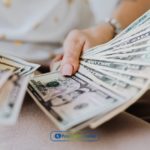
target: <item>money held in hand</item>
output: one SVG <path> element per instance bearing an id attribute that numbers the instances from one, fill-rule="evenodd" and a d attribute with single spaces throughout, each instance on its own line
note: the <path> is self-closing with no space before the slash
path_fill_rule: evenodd
<path id="1" fill-rule="evenodd" d="M 77 131 L 86 127 L 95 128 L 122 112 L 138 100 L 150 87 L 150 10 L 136 20 L 113 39 L 109 42 L 92 48 L 84 52 L 83 53 L 80 60 L 80 66 L 78 72 L 71 77 L 65 77 L 60 74 L 60 62 L 54 65 L 52 72 L 31 77 L 31 74 L 40 66 L 35 64 L 29 63 L 16 57 L 5 54 L 0 54 L 0 124 L 10 124 L 16 121 L 23 99 L 23 95 L 25 94 L 27 85 L 28 84 L 27 92 L 28 92 L 36 103 L 55 125 L 61 130 Z"/>
<path id="2" fill-rule="evenodd" d="M 92 128 L 95 128 L 116 115 L 123 111 L 135 102 L 149 89 L 150 75 L 150 63 L 149 59 L 150 51 L 150 10 L 134 22 L 111 41 L 107 43 L 85 51 L 81 57 L 80 66 L 78 73 L 71 77 L 62 77 L 57 68 L 59 68 L 58 64 L 53 70 L 53 72 L 47 74 L 34 77 L 30 80 L 28 88 L 28 92 L 39 106 L 46 114 L 56 125 L 59 129 L 64 130 L 71 130 L 76 131 L 76 129 L 81 129 L 88 126 Z"/>

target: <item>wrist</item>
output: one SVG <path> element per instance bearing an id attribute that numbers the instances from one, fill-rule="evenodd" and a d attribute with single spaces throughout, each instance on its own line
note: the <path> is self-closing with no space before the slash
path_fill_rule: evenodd
<path id="1" fill-rule="evenodd" d="M 93 31 L 93 35 L 98 41 L 98 42 L 102 44 L 107 42 L 112 39 L 115 35 L 115 31 L 113 27 L 108 23 L 104 22 L 105 23 L 102 23 L 93 29 L 94 33 Z"/>
<path id="2" fill-rule="evenodd" d="M 106 18 L 106 23 L 108 23 L 111 27 L 112 25 L 113 30 L 114 28 L 115 35 L 119 34 L 122 30 L 122 27 L 120 23 L 119 23 L 117 19 L 113 18 L 108 18 L 107 20 Z"/>

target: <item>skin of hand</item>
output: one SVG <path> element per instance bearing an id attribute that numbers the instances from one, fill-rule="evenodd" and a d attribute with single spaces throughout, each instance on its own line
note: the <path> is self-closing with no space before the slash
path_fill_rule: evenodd
<path id="1" fill-rule="evenodd" d="M 64 54 L 62 56 L 61 54 L 55 57 L 53 61 L 52 62 L 52 66 L 54 62 L 56 62 L 62 60 L 61 65 L 61 71 L 62 75 L 66 76 L 70 76 L 76 73 L 79 67 L 79 61 L 83 50 L 86 50 L 94 46 L 105 43 L 106 42 L 113 38 L 114 32 L 112 26 L 106 23 L 104 23 L 92 28 L 81 30 L 74 30 L 69 33 L 63 45 Z"/>
<path id="2" fill-rule="evenodd" d="M 114 31 L 113 27 L 110 24 L 104 23 L 96 27 L 83 30 L 74 30 L 69 33 L 64 43 L 63 50 L 64 48 L 64 55 L 60 55 L 56 57 L 53 61 L 53 63 L 62 59 L 61 67 L 61 71 L 62 75 L 69 76 L 70 76 L 76 73 L 79 67 L 79 62 L 80 56 L 82 53 L 82 51 L 94 46 L 105 43 L 112 39 L 114 35 Z M 144 12 L 150 8 L 150 0 L 120 0 L 120 2 L 116 9 L 114 11 L 111 18 L 115 18 L 121 24 L 122 30 L 138 17 L 144 13 Z"/>

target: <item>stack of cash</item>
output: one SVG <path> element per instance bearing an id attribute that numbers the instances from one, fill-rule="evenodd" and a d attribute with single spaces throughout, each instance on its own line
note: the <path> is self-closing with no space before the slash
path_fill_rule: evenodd
<path id="1" fill-rule="evenodd" d="M 56 63 L 52 72 L 35 76 L 33 76 L 33 73 L 40 65 L 30 63 L 10 55 L 2 53 L 0 53 L 0 124 L 13 124 L 16 122 L 24 97 L 28 84 L 28 91 L 31 96 L 43 111 L 56 125 L 59 129 L 64 130 L 78 131 L 79 130 L 86 127 L 95 128 L 123 111 L 135 102 L 149 89 L 150 83 L 150 10 L 139 18 L 108 43 L 92 48 L 84 52 L 81 58 L 79 71 L 73 77 L 65 77 L 60 74 L 60 62 Z"/>
<path id="2" fill-rule="evenodd" d="M 136 101 L 149 89 L 150 77 L 150 10 L 139 18 L 108 43 L 92 48 L 84 52 L 81 58 L 79 71 L 75 75 L 71 77 L 64 77 L 60 74 L 59 69 L 59 63 L 53 68 L 53 72 L 36 76 L 30 80 L 28 88 L 29 93 L 35 101 L 40 107 L 56 125 L 59 129 L 64 130 L 69 130 L 76 131 L 83 128 L 88 127 L 95 128 L 118 114 L 123 111 Z"/>
<path id="3" fill-rule="evenodd" d="M 9 54 L 0 53 L 0 124 L 6 125 L 10 125 L 15 123 L 18 117 L 20 110 L 24 97 L 27 87 L 28 82 L 31 75 L 39 66 L 39 65 L 34 64 L 26 62 L 22 60 L 12 56 L 7 55 Z"/>

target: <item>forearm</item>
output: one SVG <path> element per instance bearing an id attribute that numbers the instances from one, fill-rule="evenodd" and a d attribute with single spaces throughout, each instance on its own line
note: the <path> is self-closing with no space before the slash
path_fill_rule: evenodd
<path id="1" fill-rule="evenodd" d="M 88 29 L 80 30 L 75 30 L 69 33 L 64 43 L 64 54 L 61 65 L 61 71 L 63 75 L 69 76 L 73 74 L 78 70 L 80 61 L 80 56 L 82 53 L 82 51 L 100 44 L 105 43 L 112 39 L 116 33 L 115 28 L 111 22 L 105 23 L 107 22 L 103 22 L 96 26 Z M 150 8 L 150 0 L 122 0 L 114 11 L 111 17 L 117 20 L 120 24 L 122 28 L 122 29 L 129 25 L 132 22 L 137 18 L 143 14 L 144 12 Z"/>
<path id="2" fill-rule="evenodd" d="M 117 20 L 121 26 L 122 30 L 123 29 L 126 27 L 136 19 L 142 15 L 145 12 L 149 9 L 150 9 L 150 0 L 121 0 L 114 11 L 111 17 Z M 115 34 L 114 28 L 108 23 L 101 23 L 101 24 L 95 27 L 88 29 L 85 30 L 88 35 L 89 33 L 92 37 L 94 41 L 95 45 L 101 44 L 107 42 L 113 38 Z"/>
<path id="3" fill-rule="evenodd" d="M 150 9 L 150 0 L 120 0 L 120 1 L 117 7 L 116 6 L 116 10 L 113 13 L 112 17 L 116 19 L 120 24 L 123 30 L 126 27 L 132 22 L 140 16 L 149 9 Z"/>

